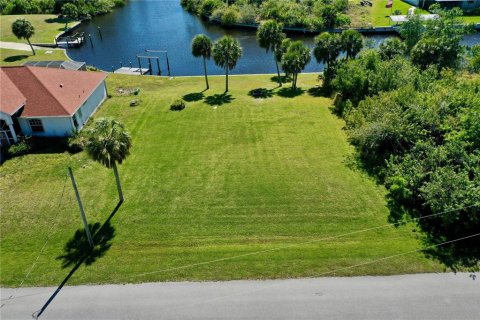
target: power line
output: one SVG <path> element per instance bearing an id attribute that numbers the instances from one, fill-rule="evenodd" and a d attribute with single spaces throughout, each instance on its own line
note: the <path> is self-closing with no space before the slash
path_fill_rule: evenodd
<path id="1" fill-rule="evenodd" d="M 473 207 L 477 207 L 479 205 L 472 205 L 464 207 L 445 211 L 416 218 L 408 219 L 402 221 L 359 230 L 337 235 L 307 241 L 274 248 L 257 251 L 233 256 L 206 261 L 182 266 L 169 268 L 148 272 L 123 277 L 114 279 L 110 279 L 106 282 L 102 283 L 110 283 L 113 281 L 129 279 L 142 276 L 185 269 L 224 261 L 231 260 L 238 258 L 260 254 L 264 253 L 277 251 L 290 248 L 307 244 L 336 239 L 352 235 L 380 229 L 393 226 L 397 226 L 408 222 L 412 222 L 445 214 Z"/>
<path id="2" fill-rule="evenodd" d="M 338 235 L 330 236 L 319 239 L 316 239 L 304 242 L 292 244 L 276 248 L 262 250 L 234 256 L 206 261 L 182 266 L 164 269 L 117 278 L 111 279 L 101 282 L 95 283 L 98 284 L 113 283 L 114 281 L 129 279 L 136 277 L 165 272 L 180 270 L 198 266 L 211 264 L 217 262 L 225 261 L 247 256 L 277 251 L 307 244 L 336 239 L 352 235 L 393 226 L 397 226 L 404 223 L 412 222 L 445 214 L 474 207 L 478 207 L 478 205 L 472 205 L 463 207 L 415 218 L 405 220 L 400 222 L 392 223 L 354 231 Z M 475 234 L 475 235 L 441 243 L 433 246 L 438 246 L 453 242 L 459 241 L 471 237 L 477 236 L 480 234 Z M 409 253 L 418 252 L 430 248 L 426 248 L 418 249 L 395 255 L 394 256 L 404 255 Z M 316 277 L 341 271 L 342 270 L 336 270 L 330 271 L 323 274 L 316 275 L 310 277 Z M 384 260 L 394 257 L 390 256 L 377 260 Z M 361 264 L 360 265 L 372 263 L 378 261 L 376 260 Z M 344 267 L 347 268 L 353 268 L 359 265 L 355 265 L 356 266 Z M 7 300 L 16 299 L 14 298 L 8 298 Z"/>
<path id="3" fill-rule="evenodd" d="M 318 278 L 326 275 L 333 274 L 338 273 L 336 272 L 352 269 L 363 266 L 372 264 L 402 256 L 414 253 L 423 251 L 427 249 L 431 249 L 445 245 L 480 236 L 480 232 L 475 234 L 443 242 L 438 244 L 432 245 L 419 249 L 412 250 L 380 258 L 349 266 L 339 268 L 321 273 L 310 276 L 304 277 L 302 278 Z M 207 303 L 216 301 L 230 297 L 249 294 L 280 286 L 281 285 L 285 284 L 285 282 L 276 282 L 276 283 L 260 288 L 236 294 L 227 295 L 219 297 L 201 301 L 190 304 L 190 306 L 194 305 Z M 185 305 L 182 305 L 181 308 L 185 308 Z"/>

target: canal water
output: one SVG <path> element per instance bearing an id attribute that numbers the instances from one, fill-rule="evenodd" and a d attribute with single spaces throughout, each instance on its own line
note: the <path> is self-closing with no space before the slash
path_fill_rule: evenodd
<path id="1" fill-rule="evenodd" d="M 243 49 L 243 55 L 232 74 L 275 73 L 275 66 L 272 55 L 257 45 L 255 31 L 227 29 L 211 24 L 204 20 L 185 11 L 180 5 L 180 0 L 129 0 L 126 6 L 116 9 L 112 13 L 94 18 L 91 22 L 82 24 L 78 30 L 87 34 L 87 43 L 82 47 L 68 50 L 69 57 L 77 61 L 83 61 L 98 68 L 108 71 L 119 68 L 122 64 L 127 67 L 131 64 L 138 68 L 137 55 L 147 55 L 146 50 L 167 51 L 172 76 L 203 75 L 203 64 L 201 58 L 194 58 L 191 54 L 190 44 L 193 37 L 198 34 L 205 34 L 214 40 L 228 34 L 238 39 Z M 151 53 L 150 55 L 160 56 L 160 67 L 163 75 L 167 74 L 166 54 L 162 53 Z M 292 35 L 291 39 L 302 40 L 308 47 L 313 47 L 313 36 Z M 312 61 L 307 67 L 305 72 L 317 72 L 323 70 L 323 66 L 317 63 L 312 56 Z M 213 60 L 208 62 L 208 70 L 210 74 L 224 74 L 223 70 L 214 65 Z M 480 43 L 480 34 L 475 34 L 466 38 L 465 42 L 469 44 Z M 387 36 L 369 36 L 376 45 L 384 40 Z M 157 72 L 156 62 L 152 61 L 153 71 Z M 142 67 L 147 67 L 148 61 L 142 60 Z M 92 47 L 88 38 L 89 33 L 93 43 Z"/>

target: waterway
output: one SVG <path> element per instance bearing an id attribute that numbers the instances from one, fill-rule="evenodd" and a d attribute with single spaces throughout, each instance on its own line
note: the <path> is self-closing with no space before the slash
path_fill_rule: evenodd
<path id="1" fill-rule="evenodd" d="M 106 71 L 119 68 L 122 64 L 127 67 L 131 64 L 138 68 L 137 55 L 147 55 L 146 50 L 167 51 L 172 75 L 176 76 L 195 75 L 203 75 L 203 65 L 201 59 L 192 57 L 190 46 L 192 38 L 198 34 L 206 34 L 214 40 L 228 34 L 238 39 L 243 49 L 243 55 L 232 74 L 275 73 L 275 66 L 272 54 L 259 47 L 256 40 L 255 32 L 251 30 L 243 30 L 227 29 L 209 23 L 200 18 L 185 11 L 180 5 L 180 0 L 130 0 L 126 6 L 116 9 L 112 13 L 94 18 L 91 22 L 82 24 L 77 30 L 91 36 L 93 48 L 87 35 L 87 44 L 80 48 L 68 50 L 68 54 L 73 60 L 82 61 Z M 163 75 L 167 74 L 166 53 L 148 53 L 160 57 L 160 68 Z M 308 47 L 313 47 L 313 36 L 289 35 L 296 40 L 302 40 Z M 313 61 L 306 67 L 305 72 L 315 72 L 323 70 L 323 66 Z M 464 44 L 480 43 L 480 33 L 465 37 Z M 223 70 L 214 65 L 213 61 L 209 61 L 208 68 L 210 74 L 224 74 Z M 368 36 L 376 46 L 388 36 Z M 156 62 L 152 62 L 154 72 L 158 72 Z M 142 60 L 142 67 L 147 67 L 147 60 Z"/>

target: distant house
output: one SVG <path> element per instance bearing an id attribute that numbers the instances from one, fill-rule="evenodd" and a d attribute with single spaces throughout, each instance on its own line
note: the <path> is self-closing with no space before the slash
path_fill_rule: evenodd
<path id="1" fill-rule="evenodd" d="M 427 9 L 433 4 L 437 3 L 446 8 L 451 8 L 458 7 L 466 11 L 474 9 L 480 8 L 480 0 L 403 0 L 403 1 L 413 5 L 420 8 Z"/>
<path id="2" fill-rule="evenodd" d="M 73 71 L 61 69 L 38 67 L 24 66 L 20 67 L 0 67 L 0 145 L 8 145 L 17 141 L 20 135 L 30 136 L 63 137 L 69 136 L 75 131 L 80 130 L 105 99 L 107 95 L 105 80 L 106 74 L 99 72 Z"/>

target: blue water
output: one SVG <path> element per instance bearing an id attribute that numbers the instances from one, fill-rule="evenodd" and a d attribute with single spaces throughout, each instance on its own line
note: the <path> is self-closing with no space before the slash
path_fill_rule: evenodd
<path id="1" fill-rule="evenodd" d="M 256 41 L 255 31 L 249 30 L 228 30 L 209 23 L 196 16 L 189 14 L 180 5 L 180 0 L 130 0 L 126 6 L 104 16 L 95 17 L 91 22 L 83 24 L 78 31 L 92 35 L 93 49 L 87 35 L 87 43 L 79 49 L 68 49 L 68 56 L 77 61 L 84 61 L 88 64 L 107 71 L 124 66 L 129 66 L 131 62 L 134 66 L 138 67 L 136 55 L 140 54 L 145 55 L 145 50 L 167 50 L 172 76 L 203 75 L 203 67 L 202 60 L 191 55 L 190 44 L 193 37 L 197 34 L 203 33 L 216 40 L 226 34 L 232 35 L 239 40 L 243 50 L 243 56 L 232 73 L 236 74 L 255 73 L 275 73 L 275 66 L 272 55 L 259 47 Z M 302 40 L 308 47 L 313 47 L 313 36 L 293 35 L 294 40 Z M 323 70 L 323 66 L 313 60 L 306 68 L 305 72 L 315 72 Z M 224 74 L 223 70 L 214 65 L 212 60 L 208 64 L 209 74 Z M 150 54 L 161 56 L 160 65 L 162 74 L 167 74 L 166 54 Z M 480 35 L 477 34 L 466 39 L 467 43 L 480 43 Z M 380 43 L 386 36 L 371 36 L 375 43 Z M 142 61 L 142 67 L 147 67 L 147 61 Z M 157 72 L 156 63 L 152 62 L 155 72 Z M 97 32 L 100 26 L 102 36 Z"/>

